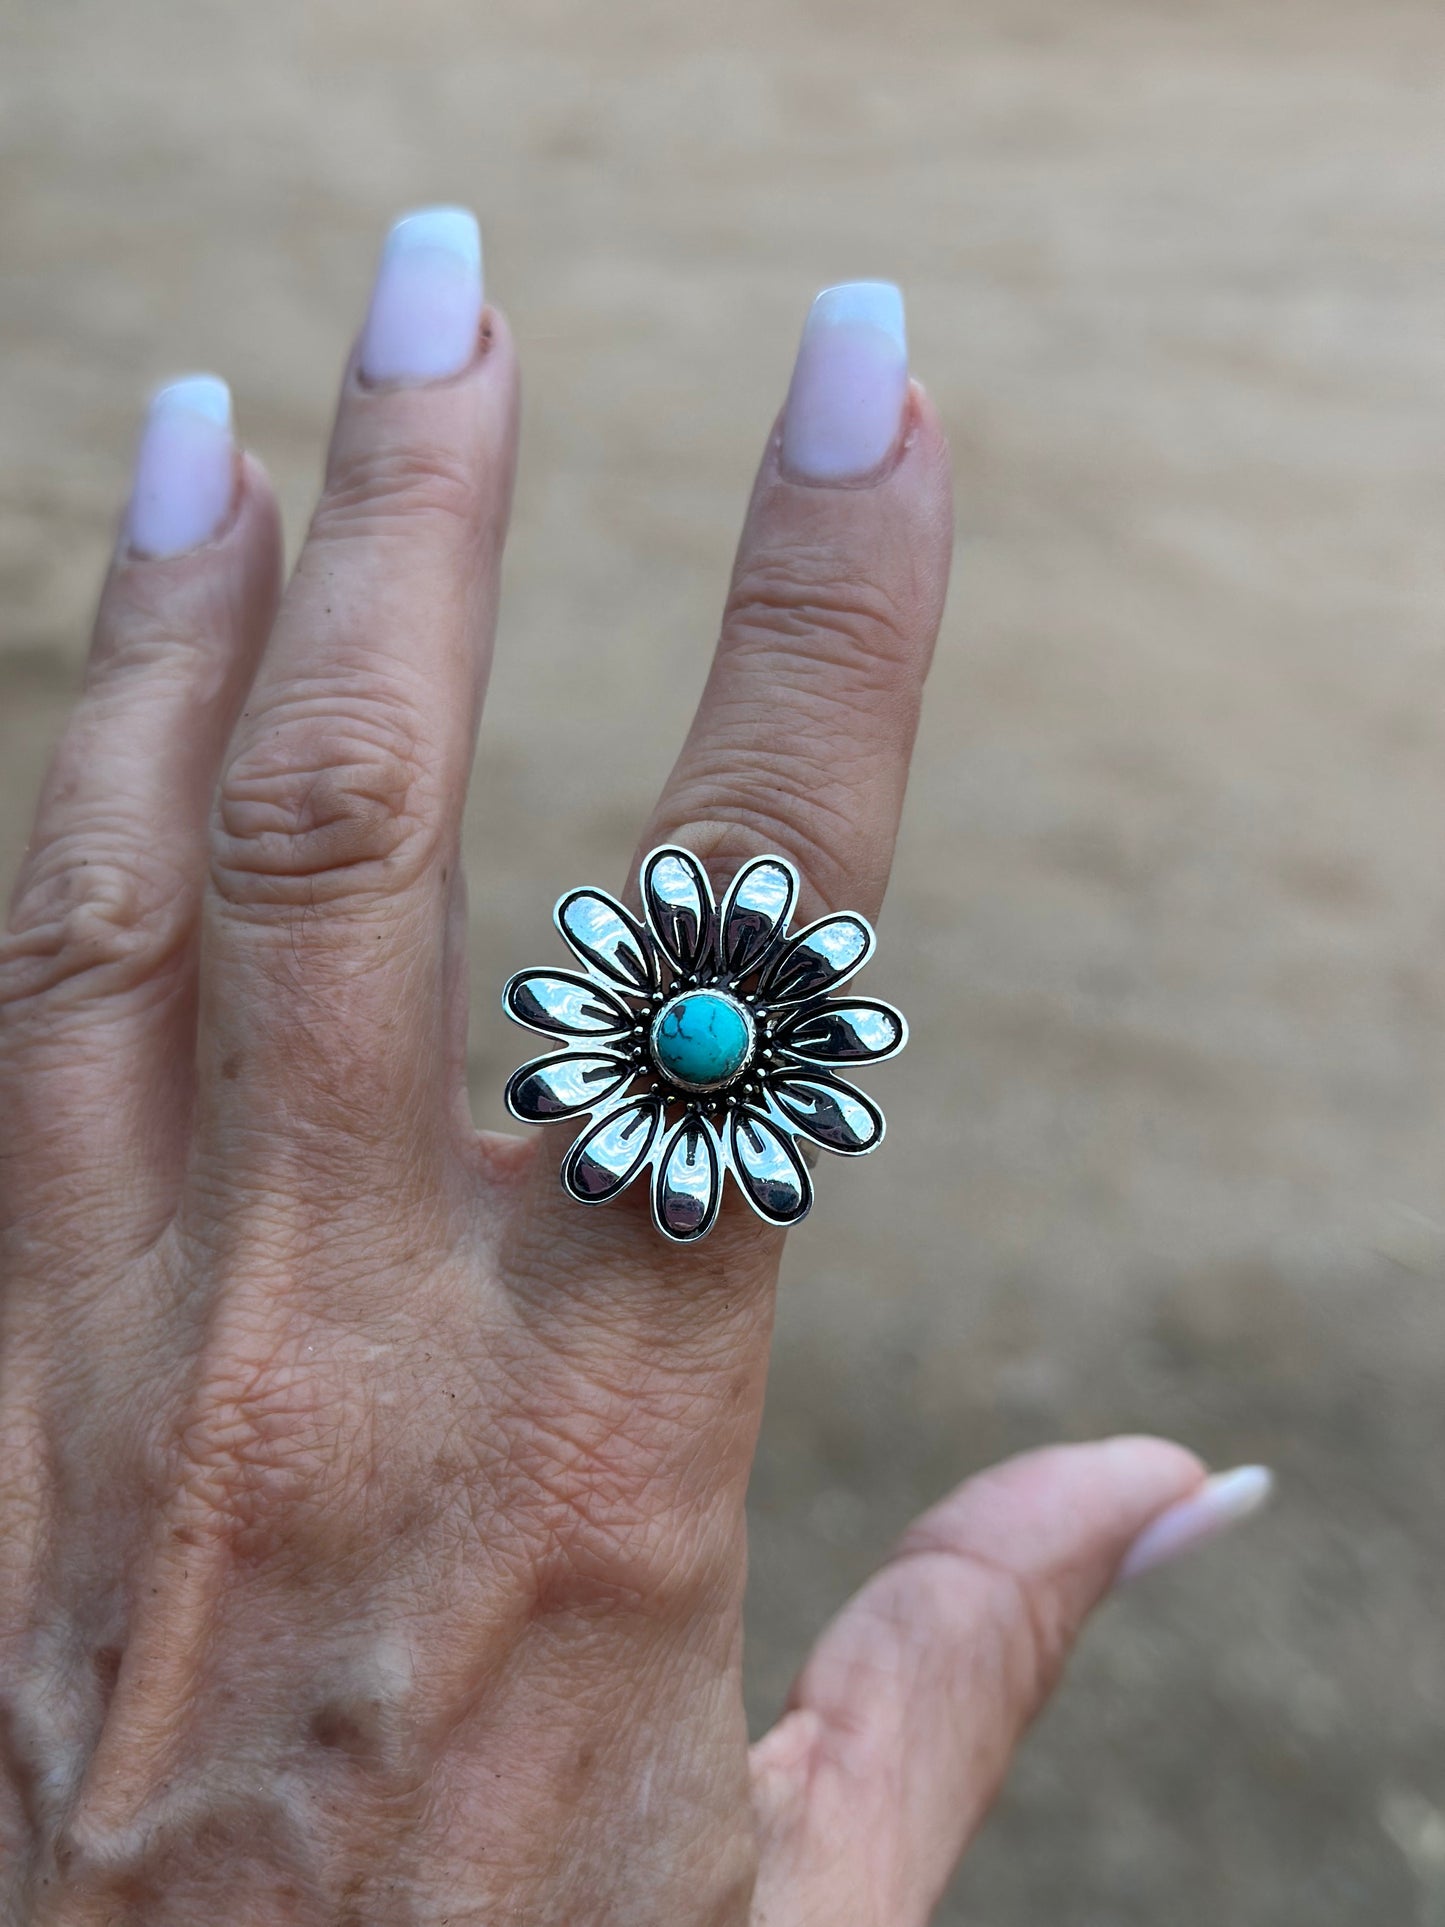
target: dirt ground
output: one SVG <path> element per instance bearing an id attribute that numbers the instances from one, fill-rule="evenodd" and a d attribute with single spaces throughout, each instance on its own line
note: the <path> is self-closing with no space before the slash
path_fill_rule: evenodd
<path id="1" fill-rule="evenodd" d="M 472 810 L 475 1095 L 487 1122 L 517 1048 L 496 1007 L 505 973 L 554 954 L 549 905 L 568 883 L 616 879 L 700 684 L 742 503 L 814 287 L 870 273 L 904 283 L 916 368 L 941 404 L 957 456 L 961 555 L 888 912 L 878 987 L 908 1009 L 920 1047 L 874 1079 L 893 1125 L 880 1158 L 837 1178 L 789 1253 L 768 1419 L 755 1482 L 750 1692 L 763 1722 L 817 1625 L 913 1512 L 971 1467 L 1031 1442 L 1134 1426 L 1176 1433 L 1219 1464 L 1264 1458 L 1281 1471 L 1279 1507 L 1233 1544 L 1141 1586 L 1103 1615 L 940 1918 L 952 1927 L 1438 1927 L 1445 1922 L 1445 1398 L 1445 628 L 1445 328 L 1441 328 L 1445 13 L 1435 1 L 735 0 L 728 8 L 572 1 L 4 0 L 0 5 L 0 433 L 0 869 L 14 866 L 39 770 L 68 703 L 147 385 L 196 365 L 231 378 L 245 435 L 280 478 L 293 540 L 304 525 L 331 396 L 386 218 L 418 200 L 462 197 L 482 212 L 492 293 L 509 309 L 526 358 L 529 415 L 499 652 Z"/>

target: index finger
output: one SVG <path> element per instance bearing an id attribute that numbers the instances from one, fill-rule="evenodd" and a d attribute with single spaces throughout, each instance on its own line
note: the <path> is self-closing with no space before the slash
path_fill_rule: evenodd
<path id="1" fill-rule="evenodd" d="M 716 898 L 739 867 L 767 852 L 783 856 L 799 880 L 794 904 L 781 866 L 775 879 L 780 908 L 803 921 L 831 912 L 877 911 L 891 861 L 923 686 L 944 605 L 953 521 L 946 446 L 928 399 L 908 378 L 901 299 L 891 286 L 868 283 L 824 292 L 809 317 L 782 420 L 766 452 L 747 517 L 714 664 L 692 729 L 642 843 L 681 845 L 701 860 Z M 719 1201 L 726 1159 L 713 1158 L 709 1193 L 706 1116 L 691 1146 L 677 1137 L 681 1162 L 698 1170 L 698 1218 L 707 1241 L 670 1249 L 632 1199 L 604 1211 L 583 1210 L 556 1186 L 556 1148 L 541 1153 L 530 1237 L 578 1262 L 544 1267 L 574 1321 L 586 1315 L 575 1296 L 607 1292 L 609 1330 L 636 1316 L 634 1342 L 649 1345 L 660 1321 L 698 1320 L 700 1294 L 727 1304 L 729 1319 L 746 1318 L 748 1347 L 764 1329 L 779 1240 L 734 1199 Z M 868 1149 L 873 1141 L 816 1131 L 800 1132 L 839 1151 Z M 666 1145 L 654 1145 L 651 1176 L 660 1188 Z M 846 961 L 857 969 L 868 948 L 860 936 Z M 621 1175 L 626 1161 L 620 1146 L 612 1167 Z"/>

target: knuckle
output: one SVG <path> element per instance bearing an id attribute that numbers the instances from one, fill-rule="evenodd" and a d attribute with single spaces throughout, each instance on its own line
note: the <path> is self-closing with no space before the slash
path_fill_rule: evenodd
<path id="1" fill-rule="evenodd" d="M 1037 1579 L 1008 1567 L 993 1567 L 995 1606 L 989 1621 L 1000 1656 L 1000 1670 L 1015 1681 L 1014 1702 L 1031 1715 L 1043 1707 L 1063 1672 L 1071 1642 L 1056 1593 Z"/>
<path id="2" fill-rule="evenodd" d="M 214 689 L 226 672 L 231 618 L 227 582 L 217 581 L 212 551 L 195 552 L 202 567 L 181 574 L 121 563 L 103 591 L 86 665 L 85 686 L 97 709 L 107 702 L 114 704 L 130 684 L 143 680 L 148 701 L 163 700 L 168 683 L 186 691 Z"/>
<path id="3" fill-rule="evenodd" d="M 26 1628 L 25 1604 L 37 1559 L 43 1554 L 47 1504 L 46 1472 L 48 1455 L 47 1412 L 34 1357 L 22 1358 L 23 1373 L 15 1370 L 16 1355 L 20 1348 L 12 1337 L 9 1348 L 11 1364 L 4 1408 L 0 1413 L 0 1652 Z"/>
<path id="4" fill-rule="evenodd" d="M 941 1574 L 943 1583 L 957 1597 L 961 1583 L 973 1594 L 979 1649 L 992 1655 L 991 1673 L 1007 1683 L 1008 1702 L 1031 1716 L 1043 1705 L 1062 1673 L 1076 1630 L 1059 1588 L 1043 1576 L 987 1554 L 974 1546 L 915 1527 L 903 1540 L 898 1557 L 903 1562 L 928 1562 Z"/>
<path id="5" fill-rule="evenodd" d="M 165 974 L 188 954 L 194 907 L 168 868 L 138 847 L 108 847 L 105 833 L 82 827 L 43 846 L 22 878 L 5 931 L 0 934 L 0 1022 L 18 1020 L 38 999 L 83 1002 L 132 990 Z"/>
<path id="6" fill-rule="evenodd" d="M 438 445 L 400 443 L 370 447 L 349 453 L 332 472 L 311 524 L 311 540 L 383 535 L 399 523 L 411 530 L 418 519 L 457 526 L 472 534 L 483 519 L 483 494 L 476 464 L 457 451 Z"/>
<path id="7" fill-rule="evenodd" d="M 731 587 L 724 617 L 724 630 L 731 646 L 764 650 L 770 658 L 827 668 L 834 677 L 845 671 L 855 683 L 855 693 L 864 694 L 904 672 L 919 673 L 920 649 L 909 610 L 886 585 L 826 549 L 797 548 L 782 554 L 765 552 L 748 558 L 740 567 Z"/>
<path id="8" fill-rule="evenodd" d="M 662 1441 L 675 1437 L 682 1421 L 671 1397 L 633 1386 L 626 1395 L 590 1380 L 574 1387 L 570 1404 L 536 1405 L 513 1416 L 511 1467 L 516 1486 L 513 1516 L 525 1520 L 533 1543 L 534 1611 L 538 1617 L 634 1615 L 670 1623 L 694 1620 L 717 1610 L 721 1595 L 731 1596 L 744 1563 L 740 1538 L 712 1506 L 680 1511 Z"/>
<path id="9" fill-rule="evenodd" d="M 4 1671 L 0 1679 L 0 1847 L 6 1851 L 0 1867 L 17 1862 L 26 1833 L 59 1833 L 66 1803 L 82 1776 L 88 1741 L 92 1744 L 98 1709 L 55 1649 L 59 1642 L 27 1627 L 6 1642 Z"/>
<path id="10" fill-rule="evenodd" d="M 235 907 L 317 905 L 338 899 L 395 892 L 415 878 L 434 842 L 422 793 L 428 760 L 420 729 L 404 701 L 380 687 L 368 697 L 319 692 L 273 718 L 236 753 L 224 773 L 214 814 L 211 876 L 221 899 Z"/>
<path id="11" fill-rule="evenodd" d="M 567 1372 L 565 1384 L 518 1386 L 504 1418 L 509 1446 L 504 1505 L 526 1543 L 532 1580 L 532 1614 L 539 1619 L 606 1619 L 612 1615 L 669 1621 L 696 1616 L 740 1570 L 740 1548 L 730 1546 L 721 1568 L 713 1540 L 718 1536 L 693 1510 L 681 1516 L 661 1458 L 673 1424 L 662 1412 L 670 1400 L 635 1384 L 625 1389 L 589 1372 Z"/>
<path id="12" fill-rule="evenodd" d="M 534 1557 L 533 1614 L 538 1618 L 635 1618 L 665 1624 L 688 1624 L 715 1616 L 724 1597 L 731 1598 L 744 1562 L 741 1541 L 729 1544 L 725 1557 L 715 1538 L 684 1530 L 678 1521 L 618 1505 L 604 1480 L 584 1478 L 579 1482 L 543 1492 L 534 1524 L 540 1541 Z"/>
<path id="13" fill-rule="evenodd" d="M 740 750 L 715 768 L 704 764 L 688 772 L 669 799 L 669 838 L 696 852 L 720 888 L 747 860 L 775 852 L 792 859 L 809 889 L 825 909 L 841 909 L 874 886 L 872 868 L 863 854 L 856 790 L 831 763 L 791 752 L 784 760 Z"/>
<path id="14" fill-rule="evenodd" d="M 224 1547 L 239 1559 L 262 1561 L 304 1546 L 306 1557 L 313 1560 L 346 1539 L 355 1523 L 374 1453 L 368 1406 L 346 1387 L 340 1366 L 320 1364 L 320 1346 L 307 1342 L 303 1327 L 280 1325 L 274 1315 L 242 1312 L 208 1348 L 195 1387 L 160 1443 L 158 1480 L 171 1495 L 173 1524 L 181 1534 Z"/>

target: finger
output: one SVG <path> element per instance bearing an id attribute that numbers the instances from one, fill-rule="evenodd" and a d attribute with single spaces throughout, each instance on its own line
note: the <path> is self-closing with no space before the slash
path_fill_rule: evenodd
<path id="1" fill-rule="evenodd" d="M 748 856 L 774 850 L 793 860 L 802 876 L 801 916 L 847 907 L 876 914 L 887 882 L 923 689 L 943 609 L 952 547 L 952 503 L 947 447 L 924 391 L 908 381 L 901 298 L 890 285 L 866 283 L 827 291 L 816 300 L 806 325 L 782 422 L 762 464 L 742 535 L 718 649 L 693 727 L 643 839 L 643 849 L 673 841 L 695 850 L 721 880 Z"/>
<path id="2" fill-rule="evenodd" d="M 220 758 L 274 614 L 281 566 L 280 526 L 269 484 L 259 466 L 235 453 L 228 390 L 214 377 L 193 377 L 161 390 L 151 407 L 139 450 L 126 530 L 103 591 L 82 692 L 51 765 L 12 906 L 0 961 L 0 1159 L 11 1199 L 49 1208 L 52 1182 L 83 1183 L 90 1206 L 85 1222 L 144 1237 L 173 1201 L 188 1118 L 194 1066 L 196 938 L 205 864 L 205 820 Z"/>
<path id="3" fill-rule="evenodd" d="M 909 383 L 898 290 L 871 282 L 825 292 L 809 315 L 779 430 L 766 453 L 746 519 L 719 643 L 695 721 L 641 846 L 678 843 L 701 857 L 718 889 L 745 860 L 770 851 L 789 859 L 799 872 L 798 923 L 827 910 L 877 911 L 891 860 L 923 688 L 946 592 L 953 529 L 948 457 L 940 426 L 921 390 Z M 656 1294 L 628 1292 L 637 1327 L 628 1342 L 652 1345 L 659 1319 L 692 1321 L 710 1282 L 754 1363 L 764 1347 L 778 1240 L 734 1194 L 702 1247 L 671 1250 L 651 1227 L 640 1184 L 618 1211 L 581 1211 L 555 1184 L 562 1147 L 547 1161 L 533 1215 L 539 1249 L 557 1250 L 559 1238 L 585 1256 L 568 1270 L 563 1290 L 601 1288 L 614 1332 L 620 1313 L 607 1261 L 647 1259 Z M 737 1364 L 734 1352 L 718 1360 L 723 1373 Z M 723 1181 L 714 1158 L 714 1203 Z"/>
<path id="4" fill-rule="evenodd" d="M 502 318 L 484 307 L 477 223 L 461 209 L 432 209 L 399 222 L 386 243 L 367 321 L 339 403 L 322 497 L 222 773 L 214 819 L 203 955 L 200 1156 L 242 1182 L 272 1181 L 303 1139 L 309 1160 L 323 1143 L 370 1194 L 384 1171 L 388 1196 L 405 1173 L 399 1148 L 457 1123 L 447 1079 L 457 1060 L 446 934 L 462 809 L 490 653 L 516 443 L 517 387 L 514 357 Z"/>
<path id="5" fill-rule="evenodd" d="M 1181 1447 L 1154 1438 L 1116 1438 L 1102 1443 L 1036 1450 L 972 1479 L 913 1525 L 893 1557 L 825 1631 L 793 1690 L 784 1719 L 752 1749 L 763 1846 L 758 1912 L 764 1920 L 826 1920 L 840 1927 L 924 1927 L 964 1847 L 991 1805 L 1022 1735 L 1052 1690 L 1087 1618 L 1108 1590 L 1131 1546 L 1161 1514 L 1196 1505 L 1207 1476 L 1199 1460 Z"/>

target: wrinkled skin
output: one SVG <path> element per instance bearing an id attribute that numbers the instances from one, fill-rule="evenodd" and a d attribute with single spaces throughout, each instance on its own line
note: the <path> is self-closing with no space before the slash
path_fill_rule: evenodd
<path id="1" fill-rule="evenodd" d="M 46 785 L 0 963 L 0 1919 L 25 1927 L 297 1923 L 904 1927 L 924 1922 L 1083 1622 L 1137 1531 L 1204 1476 L 1191 1454 L 1155 1440 L 1043 1451 L 972 1480 L 931 1512 L 821 1639 L 778 1726 L 749 1750 L 739 1691 L 745 1490 L 759 1422 L 780 1240 L 732 1200 L 698 1250 L 665 1246 L 637 1196 L 589 1213 L 563 1197 L 555 1173 L 568 1135 L 478 1136 L 465 1111 L 460 818 L 489 658 L 517 432 L 515 354 L 493 309 L 469 370 L 433 386 L 374 388 L 347 374 L 316 520 L 283 596 L 277 514 L 262 470 L 242 462 L 235 512 L 217 540 L 172 561 L 119 552 L 105 588 L 83 692 Z M 722 879 L 758 850 L 782 850 L 805 878 L 800 914 L 880 907 L 946 577 L 952 528 L 946 449 L 924 394 L 913 389 L 901 444 L 868 486 L 817 488 L 783 476 L 775 436 L 754 491 L 714 666 L 694 728 L 640 846 L 682 840 Z"/>

